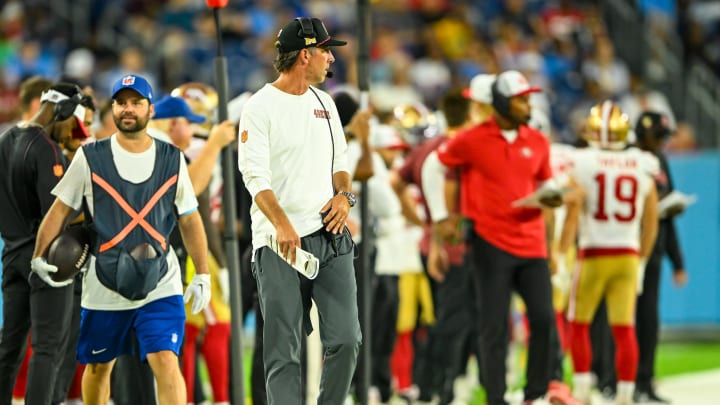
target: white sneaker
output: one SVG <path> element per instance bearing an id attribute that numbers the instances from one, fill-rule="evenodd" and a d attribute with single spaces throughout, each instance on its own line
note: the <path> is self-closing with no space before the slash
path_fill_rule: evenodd
<path id="1" fill-rule="evenodd" d="M 368 404 L 371 405 L 382 405 L 380 393 L 378 388 L 374 386 L 371 386 L 368 390 Z"/>
<path id="2" fill-rule="evenodd" d="M 635 403 L 633 399 L 633 395 L 635 390 L 635 383 L 626 381 L 619 381 L 617 384 L 617 391 L 615 403 L 617 405 L 632 405 Z"/>

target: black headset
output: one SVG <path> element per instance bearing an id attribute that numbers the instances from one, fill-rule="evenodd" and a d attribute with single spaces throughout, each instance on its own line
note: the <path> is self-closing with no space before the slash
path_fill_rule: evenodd
<path id="1" fill-rule="evenodd" d="M 501 115 L 505 117 L 510 117 L 510 98 L 503 95 L 500 91 L 498 87 L 498 79 L 495 79 L 491 87 L 492 101 L 492 105 L 495 110 Z"/>
<path id="2" fill-rule="evenodd" d="M 298 31 L 297 36 L 303 38 L 316 38 L 316 35 L 311 18 L 305 17 L 299 17 L 295 19 L 301 24 L 301 30 Z"/>
<path id="3" fill-rule="evenodd" d="M 64 121 L 68 119 L 73 116 L 75 110 L 83 101 L 83 95 L 82 90 L 79 86 L 75 86 L 76 93 L 72 96 L 67 99 L 61 100 L 55 103 L 54 114 L 54 120 L 58 122 Z"/>

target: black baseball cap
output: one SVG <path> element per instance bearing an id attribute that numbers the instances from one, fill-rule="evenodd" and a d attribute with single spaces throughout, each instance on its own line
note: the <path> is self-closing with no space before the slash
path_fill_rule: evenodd
<path id="1" fill-rule="evenodd" d="M 285 25 L 279 32 L 275 44 L 276 48 L 281 52 L 290 52 L 312 47 L 344 46 L 348 42 L 332 39 L 321 20 L 315 18 L 301 17 L 294 20 Z"/>
<path id="2" fill-rule="evenodd" d="M 649 135 L 653 136 L 658 140 L 667 138 L 672 131 L 670 125 L 668 117 L 664 114 L 652 111 L 646 111 L 641 114 L 636 123 L 635 132 L 638 139 L 642 139 Z"/>

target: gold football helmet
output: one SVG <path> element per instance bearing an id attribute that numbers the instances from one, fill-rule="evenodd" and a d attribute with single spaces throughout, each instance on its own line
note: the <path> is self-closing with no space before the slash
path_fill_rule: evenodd
<path id="1" fill-rule="evenodd" d="M 586 139 L 591 146 L 602 149 L 620 150 L 625 148 L 628 142 L 628 136 L 630 128 L 629 118 L 622 111 L 617 104 L 609 100 L 606 100 L 592 107 L 586 123 L 585 133 Z"/>
<path id="2" fill-rule="evenodd" d="M 418 144 L 439 134 L 443 131 L 443 125 L 442 121 L 438 115 L 429 110 L 426 106 L 418 102 L 413 103 L 406 103 L 400 104 L 393 109 L 393 118 L 391 124 L 401 132 L 406 142 L 412 145 Z"/>
<path id="3" fill-rule="evenodd" d="M 215 121 L 216 115 L 216 111 L 218 104 L 218 95 L 215 89 L 211 86 L 198 82 L 190 82 L 179 86 L 171 91 L 171 95 L 177 97 L 181 97 L 186 100 L 194 113 L 205 116 L 207 120 L 202 124 L 192 124 L 196 129 L 196 134 L 207 136 Z"/>

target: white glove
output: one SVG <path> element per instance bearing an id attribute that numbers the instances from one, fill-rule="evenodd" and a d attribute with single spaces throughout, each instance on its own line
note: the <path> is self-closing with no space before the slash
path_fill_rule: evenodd
<path id="1" fill-rule="evenodd" d="M 192 314 L 196 314 L 205 309 L 209 303 L 211 298 L 211 289 L 210 274 L 195 274 L 191 282 L 188 286 L 184 295 L 184 302 L 187 303 L 192 299 L 193 299 L 191 310 Z"/>
<path id="2" fill-rule="evenodd" d="M 555 274 L 552 275 L 551 279 L 552 285 L 564 294 L 568 292 L 570 288 L 571 284 L 571 275 L 567 268 L 567 263 L 565 255 L 558 255 L 556 261 L 556 266 L 557 266 Z"/>
<path id="3" fill-rule="evenodd" d="M 230 304 L 230 287 L 229 272 L 227 268 L 220 268 L 218 272 L 218 282 L 224 302 Z"/>
<path id="4" fill-rule="evenodd" d="M 638 296 L 642 295 L 643 291 L 644 279 L 647 262 L 647 259 L 641 257 L 639 260 L 638 272 L 637 289 L 637 294 Z"/>
<path id="5" fill-rule="evenodd" d="M 32 271 L 36 274 L 46 283 L 52 287 L 58 288 L 67 286 L 73 282 L 74 278 L 69 279 L 64 281 L 54 281 L 49 275 L 58 271 L 57 266 L 48 264 L 44 257 L 37 257 L 31 260 L 31 267 Z"/>

